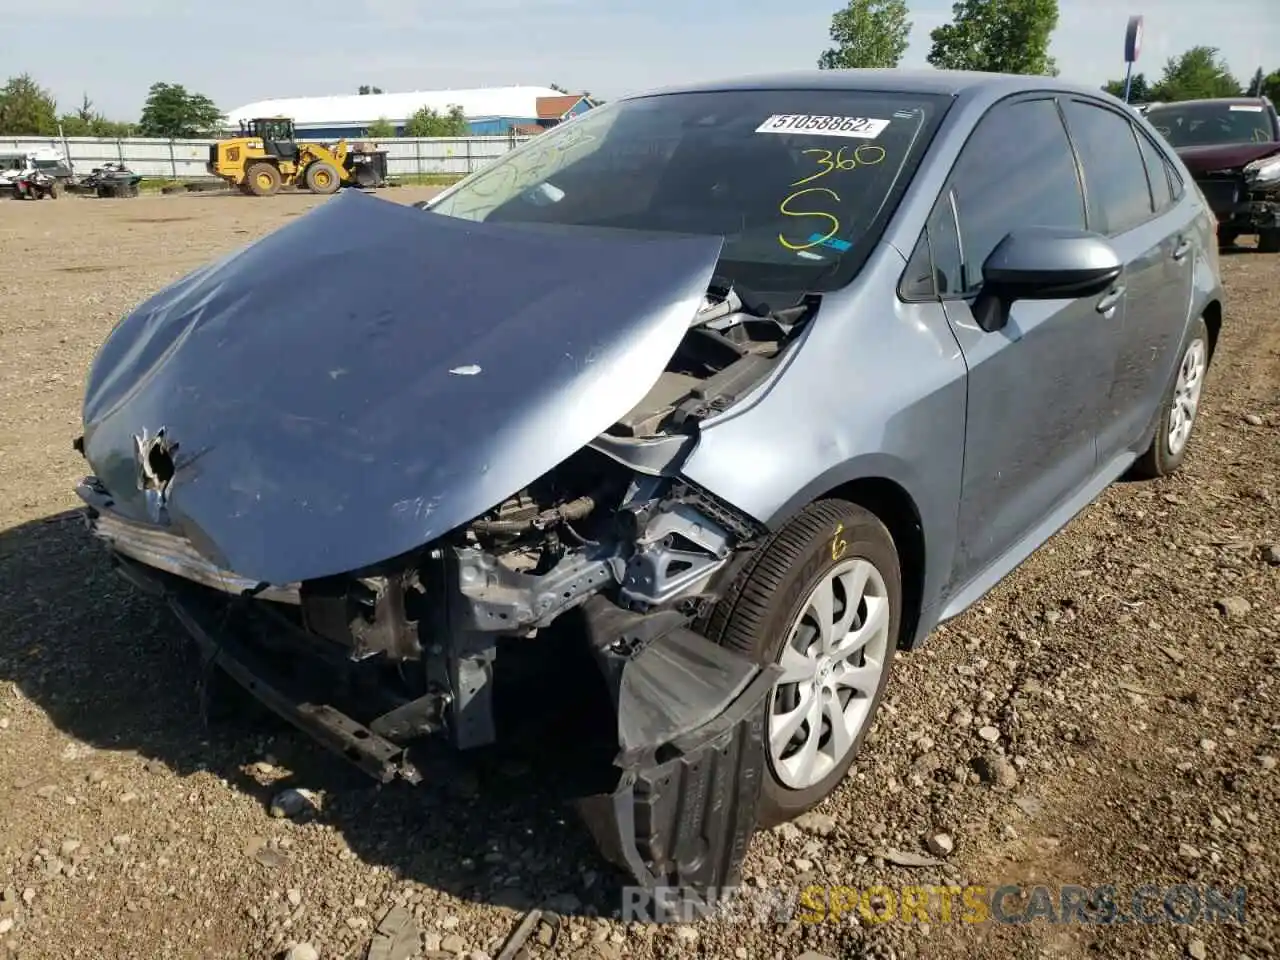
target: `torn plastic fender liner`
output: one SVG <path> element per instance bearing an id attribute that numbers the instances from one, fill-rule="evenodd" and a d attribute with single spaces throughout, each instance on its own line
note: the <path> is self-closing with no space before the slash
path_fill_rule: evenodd
<path id="1" fill-rule="evenodd" d="M 587 614 L 600 628 L 620 631 L 598 652 L 617 710 L 620 778 L 615 791 L 578 800 L 579 810 L 606 859 L 625 869 L 645 888 L 671 887 L 695 904 L 739 883 L 743 859 L 756 826 L 759 794 L 764 768 L 766 699 L 781 670 L 774 665 L 760 666 L 684 627 L 678 614 L 634 615 L 594 597 Z"/>

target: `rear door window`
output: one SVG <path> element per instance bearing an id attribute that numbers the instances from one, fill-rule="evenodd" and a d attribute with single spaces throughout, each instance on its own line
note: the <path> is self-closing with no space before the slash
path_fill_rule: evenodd
<path id="1" fill-rule="evenodd" d="M 1144 133 L 1137 132 L 1137 140 L 1146 170 L 1151 189 L 1154 212 L 1161 213 L 1173 206 L 1177 199 L 1168 162 L 1163 155 Z"/>
<path id="2" fill-rule="evenodd" d="M 1083 170 L 1091 228 L 1109 236 L 1114 236 L 1136 227 L 1151 217 L 1153 206 L 1144 162 L 1137 143 L 1135 130 L 1127 118 L 1107 108 L 1075 100 L 1063 101 L 1063 108 L 1071 134 L 1079 153 Z"/>
<path id="3" fill-rule="evenodd" d="M 959 225 L 959 247 L 963 257 L 955 292 L 972 293 L 981 286 L 982 265 L 992 251 L 1012 229 L 1036 226 L 1085 229 L 1085 209 L 1074 155 L 1054 99 L 1030 99 L 998 104 L 983 117 L 963 149 L 951 179 Z"/>

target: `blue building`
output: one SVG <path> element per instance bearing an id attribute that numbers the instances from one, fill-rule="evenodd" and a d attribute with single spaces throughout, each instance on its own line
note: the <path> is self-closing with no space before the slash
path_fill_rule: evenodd
<path id="1" fill-rule="evenodd" d="M 228 129 L 235 131 L 241 122 L 261 117 L 291 117 L 299 136 L 320 140 L 363 137 L 372 125 L 381 120 L 389 122 L 400 136 L 408 119 L 425 106 L 444 116 L 455 106 L 461 109 L 469 124 L 471 134 L 477 136 L 519 135 L 537 133 L 592 108 L 596 103 L 584 94 L 566 94 L 548 87 L 520 86 L 514 87 L 274 99 L 255 102 L 227 111 Z"/>

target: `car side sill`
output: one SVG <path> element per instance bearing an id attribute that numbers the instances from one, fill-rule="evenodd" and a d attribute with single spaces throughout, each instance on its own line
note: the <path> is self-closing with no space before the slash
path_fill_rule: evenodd
<path id="1" fill-rule="evenodd" d="M 1033 528 L 1000 557 L 954 594 L 939 616 L 935 627 L 959 615 L 991 590 L 1101 494 L 1135 462 L 1138 457 L 1131 451 L 1126 451 L 1111 460 L 1071 497 L 1065 501 L 1041 523 Z"/>

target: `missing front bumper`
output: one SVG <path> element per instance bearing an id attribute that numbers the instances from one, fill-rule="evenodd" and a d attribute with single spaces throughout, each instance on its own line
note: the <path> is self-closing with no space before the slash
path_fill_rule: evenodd
<path id="1" fill-rule="evenodd" d="M 644 615 L 625 611 L 597 596 L 584 605 L 589 636 L 612 697 L 617 727 L 616 785 L 611 792 L 578 799 L 578 809 L 605 857 L 645 887 L 686 891 L 688 901 L 698 902 L 738 883 L 745 851 L 755 830 L 760 787 L 764 771 L 765 703 L 778 671 L 774 666 L 762 667 L 686 628 L 684 616 L 672 612 Z M 267 708 L 383 784 L 398 779 L 417 784 L 424 778 L 410 756 L 411 741 L 442 728 L 448 697 L 436 694 L 386 708 L 365 725 L 327 701 L 324 692 L 227 628 L 226 600 L 131 558 L 116 555 L 119 571 L 138 586 L 166 599 L 209 663 L 216 665 Z M 252 605 L 266 601 L 243 598 L 229 602 Z"/>

